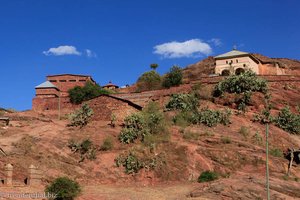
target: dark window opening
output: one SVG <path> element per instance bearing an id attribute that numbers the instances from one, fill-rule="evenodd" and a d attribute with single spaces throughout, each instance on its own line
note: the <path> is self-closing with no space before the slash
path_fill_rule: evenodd
<path id="1" fill-rule="evenodd" d="M 76 82 L 76 80 L 69 80 L 69 82 Z"/>
<path id="2" fill-rule="evenodd" d="M 238 63 L 238 59 L 236 59 L 236 63 Z"/>
<path id="3" fill-rule="evenodd" d="M 230 75 L 230 71 L 228 70 L 223 70 L 221 74 L 223 76 L 229 76 Z"/>
<path id="4" fill-rule="evenodd" d="M 242 68 L 238 68 L 237 70 L 236 68 L 235 74 L 238 75 L 239 75 L 245 72 L 246 71 Z"/>
<path id="5" fill-rule="evenodd" d="M 57 82 L 57 80 L 50 80 L 50 82 Z"/>
<path id="6" fill-rule="evenodd" d="M 66 80 L 59 80 L 59 82 L 66 82 Z"/>
<path id="7" fill-rule="evenodd" d="M 226 61 L 226 64 L 228 64 L 228 61 Z"/>

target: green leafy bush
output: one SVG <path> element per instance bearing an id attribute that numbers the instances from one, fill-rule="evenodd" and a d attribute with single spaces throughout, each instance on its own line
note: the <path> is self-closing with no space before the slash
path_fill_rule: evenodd
<path id="1" fill-rule="evenodd" d="M 218 174 L 216 172 L 210 171 L 204 171 L 204 173 L 203 171 L 199 177 L 198 176 L 198 181 L 199 183 L 213 181 L 218 179 Z"/>
<path id="2" fill-rule="evenodd" d="M 77 182 L 72 180 L 67 177 L 60 177 L 49 183 L 51 184 L 47 186 L 45 190 L 45 193 L 55 194 L 57 196 L 53 199 L 58 200 L 72 200 L 79 195 L 81 191 L 81 187 L 80 186 Z"/>
<path id="3" fill-rule="evenodd" d="M 74 153 L 79 152 L 81 158 L 79 162 L 83 162 L 85 158 L 92 160 L 96 159 L 96 152 L 97 148 L 94 145 L 89 139 L 86 139 L 81 142 L 76 142 L 72 140 L 70 141 L 69 142 L 68 146 Z"/>
<path id="4" fill-rule="evenodd" d="M 193 115 L 190 120 L 191 120 L 191 123 L 195 124 L 199 124 L 201 123 L 207 126 L 211 127 L 216 125 L 219 123 L 225 125 L 231 124 L 230 123 L 230 118 L 231 112 L 228 108 L 224 111 L 215 110 L 211 110 L 207 108 L 205 108 L 198 112 L 193 114 Z"/>
<path id="5" fill-rule="evenodd" d="M 169 101 L 166 106 L 167 110 L 174 110 L 191 111 L 195 111 L 198 109 L 199 103 L 199 96 L 195 93 L 192 93 L 188 94 L 172 94 Z"/>
<path id="6" fill-rule="evenodd" d="M 125 168 L 125 172 L 128 174 L 136 173 L 141 169 L 145 166 L 144 165 L 134 154 L 130 152 L 128 155 L 123 156 L 121 155 L 115 159 L 115 164 L 116 162 L 117 167 L 123 166 Z"/>
<path id="7" fill-rule="evenodd" d="M 113 148 L 113 141 L 111 137 L 109 137 L 105 138 L 105 139 L 100 147 L 101 152 L 102 151 L 106 151 L 114 149 Z"/>
<path id="8" fill-rule="evenodd" d="M 147 72 L 146 72 L 139 77 L 137 81 L 137 90 L 140 91 L 145 91 L 150 90 L 159 89 L 161 85 L 161 78 L 159 74 L 156 71 L 152 70 Z"/>
<path id="9" fill-rule="evenodd" d="M 123 143 L 130 143 L 134 142 L 134 141 L 139 138 L 142 142 L 143 141 L 145 136 L 149 134 L 156 134 L 165 133 L 167 132 L 164 117 L 158 106 L 156 102 L 150 102 L 144 109 L 142 112 L 133 114 L 125 118 L 125 126 L 121 131 L 120 135 L 119 136 L 119 140 Z"/>
<path id="10" fill-rule="evenodd" d="M 274 149 L 270 149 L 270 155 L 271 155 L 275 157 L 283 157 L 284 156 L 282 150 L 276 148 Z"/>
<path id="11" fill-rule="evenodd" d="M 78 104 L 82 103 L 84 101 L 89 100 L 98 96 L 102 94 L 110 94 L 110 91 L 108 90 L 103 89 L 97 84 L 93 84 L 92 82 L 88 81 L 83 87 L 77 86 L 73 88 L 68 91 L 71 103 Z"/>
<path id="12" fill-rule="evenodd" d="M 220 82 L 215 86 L 214 92 L 213 92 L 215 97 L 221 96 L 224 92 L 233 93 L 238 93 L 238 94 L 251 91 L 254 92 L 256 91 L 265 93 L 267 90 L 267 84 L 266 80 L 258 78 L 255 73 L 249 70 L 239 75 L 232 75 Z"/>
<path id="13" fill-rule="evenodd" d="M 163 80 L 163 84 L 162 82 L 163 87 L 168 88 L 172 87 L 173 86 L 178 86 L 182 84 L 183 75 L 182 72 L 181 68 L 177 66 L 173 66 L 170 70 L 165 76 Z"/>
<path id="14" fill-rule="evenodd" d="M 300 114 L 296 114 L 291 112 L 289 107 L 287 106 L 286 106 L 279 112 L 278 116 L 274 118 L 275 125 L 290 133 L 295 134 L 300 134 Z"/>
<path id="15" fill-rule="evenodd" d="M 86 126 L 93 114 L 93 110 L 90 108 L 88 104 L 83 104 L 81 108 L 73 113 L 69 116 L 71 122 L 70 122 L 69 126 L 79 126 L 81 128 L 85 126 Z"/>

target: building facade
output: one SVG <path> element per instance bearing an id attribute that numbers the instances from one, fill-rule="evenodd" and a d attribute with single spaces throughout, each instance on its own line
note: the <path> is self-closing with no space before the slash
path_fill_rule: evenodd
<path id="1" fill-rule="evenodd" d="M 231 74 L 239 74 L 247 70 L 251 70 L 257 74 L 260 75 L 284 75 L 285 73 L 284 69 L 280 68 L 277 62 L 265 62 L 256 57 L 252 54 L 234 49 L 231 51 L 214 57 L 215 61 L 215 74 L 226 76 L 230 75 Z"/>

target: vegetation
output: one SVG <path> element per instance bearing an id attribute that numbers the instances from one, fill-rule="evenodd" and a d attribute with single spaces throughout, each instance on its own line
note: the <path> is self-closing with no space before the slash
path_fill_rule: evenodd
<path id="1" fill-rule="evenodd" d="M 81 142 L 77 143 L 74 141 L 73 140 L 69 141 L 68 147 L 75 153 L 78 152 L 80 153 L 80 156 L 81 158 L 79 162 L 83 162 L 85 158 L 92 160 L 96 159 L 96 151 L 97 149 L 89 139 L 86 139 Z"/>
<path id="2" fill-rule="evenodd" d="M 158 134 L 167 132 L 164 117 L 159 108 L 158 104 L 154 102 L 150 102 L 144 109 L 143 111 L 139 113 L 135 113 L 125 118 L 125 126 L 121 131 L 120 135 L 119 136 L 119 140 L 123 143 L 130 143 L 134 142 L 138 138 L 142 141 L 144 141 L 144 137 L 149 134 Z"/>
<path id="3" fill-rule="evenodd" d="M 290 133 L 295 134 L 300 134 L 300 114 L 296 114 L 291 112 L 289 107 L 287 106 L 286 106 L 279 112 L 278 116 L 273 119 L 276 125 L 277 126 Z"/>
<path id="4" fill-rule="evenodd" d="M 276 148 L 274 149 L 270 149 L 270 155 L 274 156 L 275 157 L 283 157 L 283 153 L 282 150 Z"/>
<path id="5" fill-rule="evenodd" d="M 166 109 L 169 110 L 174 110 L 191 111 L 195 111 L 198 109 L 199 103 L 199 96 L 194 92 L 193 92 L 189 94 L 172 94 L 169 101 L 166 106 Z"/>
<path id="6" fill-rule="evenodd" d="M 182 82 L 183 76 L 181 68 L 177 66 L 173 66 L 170 70 L 165 76 L 162 84 L 164 88 L 169 88 L 173 86 L 178 86 L 183 83 Z"/>
<path id="7" fill-rule="evenodd" d="M 218 179 L 218 174 L 216 172 L 210 171 L 204 171 L 204 173 L 203 171 L 199 177 L 198 176 L 198 181 L 199 183 L 206 182 L 214 181 L 214 180 Z"/>
<path id="8" fill-rule="evenodd" d="M 226 111 L 213 110 L 206 108 L 205 108 L 201 110 L 200 111 L 193 114 L 190 120 L 192 124 L 199 124 L 201 123 L 209 127 L 211 127 L 216 125 L 219 123 L 225 125 L 227 125 L 231 123 L 230 120 L 231 111 L 228 109 L 224 110 Z"/>
<path id="9" fill-rule="evenodd" d="M 93 110 L 89 107 L 89 105 L 85 103 L 86 104 L 83 104 L 81 108 L 73 113 L 69 115 L 70 120 L 70 124 L 67 125 L 71 126 L 79 126 L 81 128 L 85 126 L 86 126 L 93 114 Z"/>
<path id="10" fill-rule="evenodd" d="M 156 70 L 158 66 L 158 64 L 156 63 L 152 63 L 151 65 L 150 63 L 150 67 L 152 70 Z"/>
<path id="11" fill-rule="evenodd" d="M 221 138 L 221 142 L 224 144 L 230 144 L 231 142 L 231 138 L 227 136 L 224 137 L 223 135 Z"/>
<path id="12" fill-rule="evenodd" d="M 47 186 L 45 190 L 45 193 L 55 194 L 57 196 L 53 199 L 58 200 L 72 200 L 80 194 L 81 190 L 80 186 L 77 182 L 72 180 L 67 177 L 60 177 L 56 179 Z"/>
<path id="13" fill-rule="evenodd" d="M 77 86 L 73 88 L 68 91 L 71 103 L 75 104 L 79 104 L 83 102 L 84 101 L 89 100 L 98 96 L 102 94 L 109 94 L 110 92 L 110 91 L 103 89 L 97 84 L 93 84 L 92 82 L 88 81 L 83 87 Z"/>
<path id="14" fill-rule="evenodd" d="M 159 89 L 161 85 L 161 78 L 159 74 L 154 70 L 152 70 L 144 73 L 138 78 L 137 83 L 137 90 L 139 91 L 143 91 Z"/>
<path id="15" fill-rule="evenodd" d="M 100 150 L 103 151 L 108 151 L 113 149 L 113 141 L 111 137 L 109 137 L 105 138 L 105 139 L 100 147 Z"/>
<path id="16" fill-rule="evenodd" d="M 251 98 L 252 92 L 259 92 L 266 93 L 267 91 L 267 84 L 266 80 L 261 79 L 257 77 L 255 73 L 249 70 L 244 72 L 239 75 L 232 75 L 217 84 L 214 89 L 213 94 L 214 97 L 218 97 L 222 96 L 225 92 L 231 93 L 242 94 L 242 97 L 235 102 L 238 104 L 238 109 L 244 112 L 246 111 L 246 106 L 249 105 Z"/>
<path id="17" fill-rule="evenodd" d="M 241 126 L 240 131 L 239 129 L 239 133 L 245 138 L 243 139 L 247 139 L 247 137 L 248 137 L 250 133 L 249 128 L 245 126 Z"/>

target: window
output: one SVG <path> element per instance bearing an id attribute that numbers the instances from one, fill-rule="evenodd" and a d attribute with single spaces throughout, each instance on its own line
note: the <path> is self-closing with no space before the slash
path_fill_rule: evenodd
<path id="1" fill-rule="evenodd" d="M 59 82 L 66 82 L 66 80 L 59 80 Z"/>
<path id="2" fill-rule="evenodd" d="M 226 61 L 226 64 L 228 64 L 228 61 Z"/>
<path id="3" fill-rule="evenodd" d="M 57 82 L 57 80 L 50 80 L 50 82 Z"/>
<path id="4" fill-rule="evenodd" d="M 69 82 L 76 82 L 76 80 L 69 80 Z"/>
<path id="5" fill-rule="evenodd" d="M 238 59 L 236 59 L 236 63 L 238 63 Z"/>

